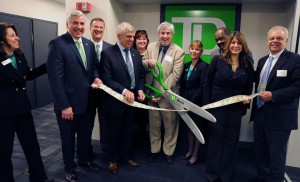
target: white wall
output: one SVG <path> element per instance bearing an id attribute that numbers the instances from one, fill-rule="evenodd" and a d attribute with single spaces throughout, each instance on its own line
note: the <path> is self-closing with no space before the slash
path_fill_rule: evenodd
<path id="1" fill-rule="evenodd" d="M 50 21 L 59 23 L 58 24 L 58 35 L 62 34 L 62 33 L 66 32 L 65 19 L 65 6 L 62 4 L 53 1 L 45 0 L 9 0 L 10 1 L 1 0 L 0 3 L 0 12 L 28 17 L 37 19 Z"/>

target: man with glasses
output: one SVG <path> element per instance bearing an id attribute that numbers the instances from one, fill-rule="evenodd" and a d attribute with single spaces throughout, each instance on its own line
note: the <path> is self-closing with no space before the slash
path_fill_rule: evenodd
<path id="1" fill-rule="evenodd" d="M 211 59 L 216 55 L 223 53 L 223 48 L 226 42 L 226 39 L 230 34 L 231 33 L 230 30 L 225 27 L 222 27 L 218 28 L 215 34 L 215 38 L 217 46 L 211 53 Z"/>
<path id="2" fill-rule="evenodd" d="M 267 38 L 267 43 L 270 53 L 259 60 L 255 77 L 256 89 L 260 94 L 259 96 L 253 104 L 254 114 L 254 134 L 255 154 L 257 162 L 257 176 L 252 182 L 282 182 L 284 179 L 285 167 L 288 142 L 291 131 L 297 129 L 300 88 L 300 56 L 287 50 L 286 48 L 288 41 L 288 31 L 285 27 L 279 26 L 274 26 L 269 30 Z"/>

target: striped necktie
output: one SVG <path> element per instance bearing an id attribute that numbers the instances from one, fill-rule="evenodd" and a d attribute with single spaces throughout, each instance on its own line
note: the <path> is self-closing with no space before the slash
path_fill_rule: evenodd
<path id="1" fill-rule="evenodd" d="M 128 70 L 131 80 L 131 88 L 132 90 L 135 86 L 135 77 L 134 70 L 129 58 L 129 50 L 130 49 L 126 48 L 123 50 L 125 53 L 125 60 Z"/>
<path id="2" fill-rule="evenodd" d="M 86 70 L 87 66 L 87 62 L 85 54 L 80 41 L 76 41 L 76 45 L 82 59 L 83 64 Z"/>
<path id="3" fill-rule="evenodd" d="M 259 85 L 257 89 L 257 93 L 259 93 L 266 90 L 266 86 L 267 84 L 268 78 L 271 68 L 272 62 L 274 58 L 273 56 L 270 56 L 268 60 L 268 63 L 265 69 L 261 80 Z M 264 101 L 259 97 L 258 96 L 257 103 L 257 107 L 260 108 L 264 103 Z"/>

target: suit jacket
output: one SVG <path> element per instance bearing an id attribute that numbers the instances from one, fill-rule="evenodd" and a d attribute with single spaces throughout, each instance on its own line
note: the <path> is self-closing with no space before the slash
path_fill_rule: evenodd
<path id="1" fill-rule="evenodd" d="M 74 114 L 81 114 L 85 113 L 88 108 L 89 95 L 89 91 L 92 83 L 95 78 L 98 77 L 98 73 L 96 67 L 98 63 L 97 59 L 94 45 L 91 41 L 87 39 L 82 37 L 82 41 L 84 48 L 86 56 L 87 64 L 87 70 L 84 66 L 78 50 L 74 41 L 70 34 L 68 32 L 50 41 L 48 50 L 47 67 L 48 71 L 48 75 L 54 98 L 54 107 L 56 112 L 58 112 L 69 107 L 72 107 Z"/>
<path id="2" fill-rule="evenodd" d="M 251 60 L 247 59 L 248 63 L 248 67 L 244 69 L 241 65 L 235 72 L 232 71 L 232 67 L 222 59 L 218 56 L 214 56 L 211 62 L 208 70 L 207 77 L 205 82 L 203 98 L 204 100 L 204 104 L 209 104 L 232 96 L 241 95 L 249 95 L 252 93 L 253 85 L 254 70 L 251 63 Z M 243 111 L 240 113 L 246 114 L 247 107 L 250 105 L 245 105 L 242 103 L 236 103 L 230 105 L 221 107 L 220 109 L 227 108 L 238 111 Z"/>
<path id="3" fill-rule="evenodd" d="M 180 86 L 180 90 L 181 96 L 182 96 L 192 102 L 200 106 L 203 104 L 202 97 L 203 99 L 203 89 L 207 72 L 208 68 L 209 65 L 205 62 L 199 58 L 198 62 L 197 62 L 192 71 L 190 75 L 189 79 L 187 79 L 187 75 L 191 64 L 192 62 L 185 63 L 183 73 L 181 77 Z"/>
<path id="4" fill-rule="evenodd" d="M 266 87 L 266 91 L 270 91 L 272 93 L 273 101 L 267 102 L 263 105 L 266 116 L 265 118 L 268 128 L 274 130 L 292 130 L 298 128 L 298 113 L 300 90 L 300 55 L 284 50 L 278 59 L 276 63 L 272 69 L 269 75 L 268 80 Z M 255 77 L 256 91 L 260 78 L 260 74 L 263 67 L 268 57 L 268 55 L 259 60 Z M 256 110 L 257 108 L 256 104 L 253 104 L 253 109 Z"/>
<path id="5" fill-rule="evenodd" d="M 103 44 L 102 51 L 107 48 L 113 45 L 105 41 L 103 41 Z"/>
<path id="6" fill-rule="evenodd" d="M 184 57 L 185 53 L 184 50 L 177 45 L 173 43 L 171 43 L 168 49 L 162 62 L 163 73 L 163 77 L 166 84 L 173 92 L 178 94 L 179 92 L 179 85 L 180 77 L 181 77 L 184 65 Z M 148 64 L 149 59 L 156 59 L 158 58 L 159 52 L 160 42 L 153 42 L 148 45 L 147 49 L 149 58 L 148 60 L 144 60 L 143 63 L 146 70 L 148 70 L 149 69 Z M 146 76 L 146 83 L 151 84 L 156 88 L 163 92 L 164 92 L 163 88 L 162 87 L 153 77 L 149 71 Z M 169 103 L 168 99 L 162 98 L 162 100 L 158 103 L 161 108 L 172 108 L 172 105 Z"/>
<path id="7" fill-rule="evenodd" d="M 15 50 L 14 54 L 16 58 L 16 61 L 18 69 L 15 69 L 11 63 L 7 64 L 5 62 L 7 58 L 4 52 L 0 52 L 0 62 L 1 60 L 0 69 L 0 115 L 13 115 L 22 114 L 31 111 L 31 105 L 28 98 L 27 94 L 26 85 L 27 80 L 31 80 L 43 74 L 47 73 L 46 64 L 44 64 L 37 68 L 33 69 L 29 68 L 25 57 L 23 53 L 17 53 Z"/>
<path id="8" fill-rule="evenodd" d="M 131 57 L 134 69 L 135 79 L 135 87 L 132 91 L 131 86 L 131 80 L 126 63 L 120 51 L 118 44 L 116 44 L 102 51 L 101 60 L 99 66 L 99 70 L 100 76 L 104 84 L 122 95 L 123 90 L 126 89 L 130 90 L 137 95 L 138 90 L 143 90 L 144 86 L 145 79 L 145 75 L 143 67 L 141 58 L 138 51 L 133 48 L 130 48 Z M 100 109 L 106 112 L 113 113 L 120 113 L 124 111 L 128 105 L 124 104 L 113 97 L 107 94 L 106 94 L 101 98 L 100 105 Z"/>

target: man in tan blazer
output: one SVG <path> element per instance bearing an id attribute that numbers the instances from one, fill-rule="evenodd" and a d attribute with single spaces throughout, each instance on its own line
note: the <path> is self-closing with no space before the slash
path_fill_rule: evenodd
<path id="1" fill-rule="evenodd" d="M 154 42 L 148 45 L 148 59 L 144 60 L 143 63 L 146 70 L 150 67 L 155 67 L 155 62 L 159 60 L 162 64 L 164 80 L 167 86 L 175 93 L 179 93 L 179 81 L 183 70 L 184 62 L 184 50 L 177 45 L 171 42 L 174 34 L 174 25 L 168 22 L 164 22 L 159 25 L 157 30 L 158 34 L 159 40 L 158 42 Z M 177 118 L 177 112 L 167 112 L 151 110 L 149 112 L 150 142 L 151 146 L 151 153 L 147 160 L 147 161 L 152 162 L 156 161 L 158 159 L 161 149 L 162 137 L 163 139 L 163 151 L 166 158 L 168 164 L 173 164 L 174 159 L 173 155 L 175 150 L 177 141 L 178 131 L 179 124 Z M 152 99 L 148 104 L 155 107 L 166 108 L 171 109 L 172 107 L 168 100 L 168 99 L 162 97 L 156 98 L 152 97 Z M 150 72 L 146 76 L 146 83 L 150 84 L 161 91 L 163 91 L 163 89 L 159 83 L 153 78 Z M 164 128 L 164 136 L 161 136 L 161 126 L 165 127 Z"/>

